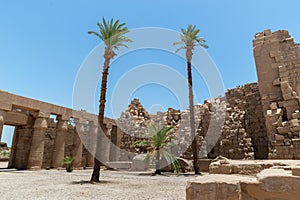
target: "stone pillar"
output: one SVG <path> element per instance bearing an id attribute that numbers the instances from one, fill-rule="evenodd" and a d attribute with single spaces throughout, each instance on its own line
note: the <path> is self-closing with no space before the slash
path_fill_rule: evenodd
<path id="1" fill-rule="evenodd" d="M 30 169 L 40 169 L 42 166 L 43 162 L 44 146 L 44 142 L 45 132 L 48 127 L 47 124 L 47 119 L 45 118 L 40 117 L 35 119 L 34 128 L 32 138 L 32 142 L 30 151 L 29 155 L 27 168 Z"/>
<path id="2" fill-rule="evenodd" d="M 6 112 L 1 110 L 0 111 L 0 143 L 1 141 L 3 128 L 5 119 L 5 116 Z"/>
<path id="3" fill-rule="evenodd" d="M 57 168 L 62 167 L 62 162 L 64 158 L 65 152 L 65 139 L 68 128 L 67 120 L 58 119 L 56 130 L 56 135 L 55 140 L 53 153 L 52 158 L 52 166 L 50 167 Z"/>
<path id="4" fill-rule="evenodd" d="M 81 166 L 82 159 L 82 155 L 83 147 L 82 142 L 80 136 L 80 135 L 84 133 L 84 124 L 77 121 L 76 123 L 75 130 L 75 134 L 73 140 L 73 147 L 72 156 L 74 157 L 74 161 L 73 164 L 75 168 L 79 168 L 83 166 Z"/>
<path id="5" fill-rule="evenodd" d="M 118 151 L 117 145 L 118 141 L 117 130 L 117 126 L 114 126 L 113 124 L 110 134 L 110 138 L 111 142 L 110 149 L 110 155 L 109 157 L 110 161 L 117 161 L 117 149 Z"/>
<path id="6" fill-rule="evenodd" d="M 96 144 L 98 128 L 97 122 L 95 126 L 94 122 L 90 122 L 89 125 L 90 125 L 89 130 L 89 136 L 88 141 L 89 139 L 87 150 L 88 150 L 87 167 L 93 167 L 94 165 L 94 157 L 96 149 Z"/>
<path id="7" fill-rule="evenodd" d="M 103 130 L 104 132 L 104 134 L 101 134 L 101 132 L 97 133 L 99 134 L 98 140 L 99 140 L 97 144 L 101 145 L 99 146 L 101 147 L 96 149 L 100 151 L 101 152 L 97 152 L 98 155 L 100 155 L 100 162 L 104 164 L 110 161 L 110 149 L 111 143 L 110 138 L 111 134 L 112 126 L 111 124 L 107 124 L 106 129 L 107 130 Z"/>

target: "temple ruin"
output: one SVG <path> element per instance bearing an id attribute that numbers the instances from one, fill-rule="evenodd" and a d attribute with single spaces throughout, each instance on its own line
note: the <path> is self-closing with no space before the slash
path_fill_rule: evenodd
<path id="1" fill-rule="evenodd" d="M 198 125 L 197 130 L 197 138 L 201 145 L 200 158 L 214 158 L 220 155 L 233 159 L 300 159 L 300 153 L 300 103 L 299 99 L 300 93 L 300 45 L 295 43 L 288 31 L 282 30 L 274 32 L 266 29 L 263 33 L 257 33 L 253 42 L 254 56 L 258 78 L 258 82 L 244 85 L 227 91 L 224 97 L 207 100 L 201 105 L 195 105 L 195 118 Z M 61 162 L 65 156 L 73 156 L 75 160 L 75 167 L 92 167 L 98 129 L 97 116 L 82 111 L 78 111 L 12 94 L 0 90 L 0 142 L 3 125 L 10 125 L 15 127 L 11 154 L 9 162 L 9 168 L 25 169 L 58 168 L 62 166 Z M 112 119 L 106 118 L 105 122 L 109 131 L 106 135 L 113 144 L 122 149 L 134 153 L 139 151 L 132 147 L 132 143 L 139 138 L 147 136 L 146 126 L 152 121 L 174 126 L 174 131 L 177 138 L 177 148 L 174 153 L 181 152 L 178 156 L 190 159 L 192 154 L 189 145 L 191 143 L 189 123 L 189 110 L 181 111 L 170 108 L 165 112 L 160 112 L 155 115 L 148 114 L 138 99 L 134 99 L 128 107 L 121 115 L 119 119 Z M 109 145 L 105 145 L 106 162 L 132 161 L 134 154 L 128 154 L 117 151 Z M 92 150 L 87 150 L 83 144 L 91 144 Z M 74 119 L 75 125 L 69 123 L 70 119 Z M 51 118 L 50 115 L 55 115 L 56 119 Z M 219 134 L 210 134 L 210 132 Z"/>

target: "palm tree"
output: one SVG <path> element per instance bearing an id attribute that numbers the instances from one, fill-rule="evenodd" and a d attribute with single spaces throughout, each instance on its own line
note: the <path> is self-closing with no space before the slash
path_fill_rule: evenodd
<path id="1" fill-rule="evenodd" d="M 100 94 L 99 109 L 98 122 L 101 129 L 105 132 L 107 131 L 104 122 L 104 114 L 106 98 L 107 83 L 107 79 L 109 70 L 110 62 L 117 54 L 113 51 L 118 49 L 121 47 L 126 47 L 128 46 L 124 43 L 133 42 L 124 35 L 129 32 L 127 28 L 124 23 L 120 23 L 120 20 L 115 21 L 112 19 L 107 21 L 102 17 L 102 23 L 96 23 L 99 28 L 99 32 L 89 31 L 88 34 L 92 34 L 97 36 L 100 40 L 104 42 L 105 47 L 104 56 L 104 63 L 102 75 L 101 90 Z M 91 182 L 99 182 L 100 173 L 100 169 L 101 163 L 97 158 L 99 155 L 95 157 L 95 161 L 94 168 L 91 179 Z M 100 148 L 99 142 L 97 142 L 96 153 L 102 150 Z M 97 141 L 99 141 L 99 133 L 98 135 Z"/>
<path id="2" fill-rule="evenodd" d="M 205 43 L 205 39 L 198 36 L 199 32 L 200 34 L 200 29 L 197 29 L 195 25 L 188 25 L 187 29 L 181 29 L 180 40 L 182 41 L 176 42 L 175 41 L 174 45 L 182 45 L 177 49 L 176 53 L 177 52 L 183 49 L 185 50 L 186 56 L 187 66 L 188 80 L 189 100 L 190 118 L 191 138 L 193 138 L 192 146 L 193 156 L 193 162 L 194 170 L 195 174 L 201 174 L 200 169 L 198 164 L 199 150 L 199 146 L 198 142 L 196 138 L 195 119 L 194 112 L 193 90 L 192 83 L 192 74 L 191 63 L 193 52 L 195 46 L 200 46 L 205 48 L 209 48 L 208 47 Z"/>
<path id="3" fill-rule="evenodd" d="M 160 167 L 160 163 L 161 159 L 165 159 L 167 161 L 168 165 L 172 164 L 174 168 L 178 173 L 180 165 L 178 161 L 170 152 L 169 154 L 168 147 L 169 147 L 174 136 L 170 131 L 174 127 L 164 127 L 160 125 L 155 124 L 151 124 L 148 128 L 149 134 L 150 132 L 150 137 L 147 139 L 136 141 L 133 145 L 133 146 L 140 147 L 145 147 L 148 149 L 148 153 L 146 159 L 146 161 L 150 159 L 150 157 L 155 157 L 155 171 L 153 175 L 160 174 L 161 174 Z"/>

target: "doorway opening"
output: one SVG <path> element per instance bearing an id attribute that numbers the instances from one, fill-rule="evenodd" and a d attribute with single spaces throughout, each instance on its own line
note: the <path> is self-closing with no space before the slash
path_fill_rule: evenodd
<path id="1" fill-rule="evenodd" d="M 12 150 L 12 145 L 15 128 L 14 126 L 4 125 L 3 128 L 1 141 L 0 146 L 0 168 L 8 168 L 8 165 Z"/>

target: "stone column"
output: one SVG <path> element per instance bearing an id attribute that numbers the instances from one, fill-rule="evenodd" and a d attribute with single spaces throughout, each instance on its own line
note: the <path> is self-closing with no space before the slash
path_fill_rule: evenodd
<path id="1" fill-rule="evenodd" d="M 52 158 L 52 166 L 50 166 L 54 168 L 58 168 L 62 167 L 62 162 L 64 158 L 65 152 L 65 139 L 68 129 L 68 127 L 67 120 L 58 119 L 56 130 L 56 135 L 55 140 L 53 153 Z"/>
<path id="2" fill-rule="evenodd" d="M 88 151 L 87 166 L 89 167 L 93 167 L 94 165 L 94 157 L 96 150 L 96 144 L 98 128 L 97 122 L 95 125 L 94 122 L 90 122 L 89 133 L 89 138 L 88 148 L 87 146 Z"/>
<path id="3" fill-rule="evenodd" d="M 82 158 L 82 152 L 83 148 L 82 142 L 80 136 L 80 135 L 84 133 L 84 124 L 77 121 L 76 123 L 75 130 L 75 134 L 73 140 L 73 147 L 72 156 L 74 157 L 74 161 L 73 164 L 75 168 L 79 168 L 83 166 L 81 166 Z"/>
<path id="4" fill-rule="evenodd" d="M 34 128 L 32 138 L 32 142 L 30 151 L 29 155 L 27 168 L 30 169 L 40 169 L 42 166 L 43 162 L 44 146 L 44 142 L 45 132 L 48 127 L 47 124 L 47 119 L 45 118 L 40 117 L 35 119 Z"/>
<path id="5" fill-rule="evenodd" d="M 3 128 L 5 119 L 5 116 L 6 112 L 1 110 L 0 111 L 0 143 L 1 141 Z"/>
<path id="6" fill-rule="evenodd" d="M 100 161 L 104 164 L 110 161 L 110 147 L 111 143 L 110 138 L 111 133 L 110 133 L 112 128 L 111 124 L 109 124 L 106 126 L 106 130 L 102 130 L 106 133 L 105 134 L 101 134 L 101 132 L 97 133 L 100 134 L 98 138 L 98 143 L 100 146 L 100 148 L 96 148 L 101 151 L 96 153 L 100 155 Z"/>

